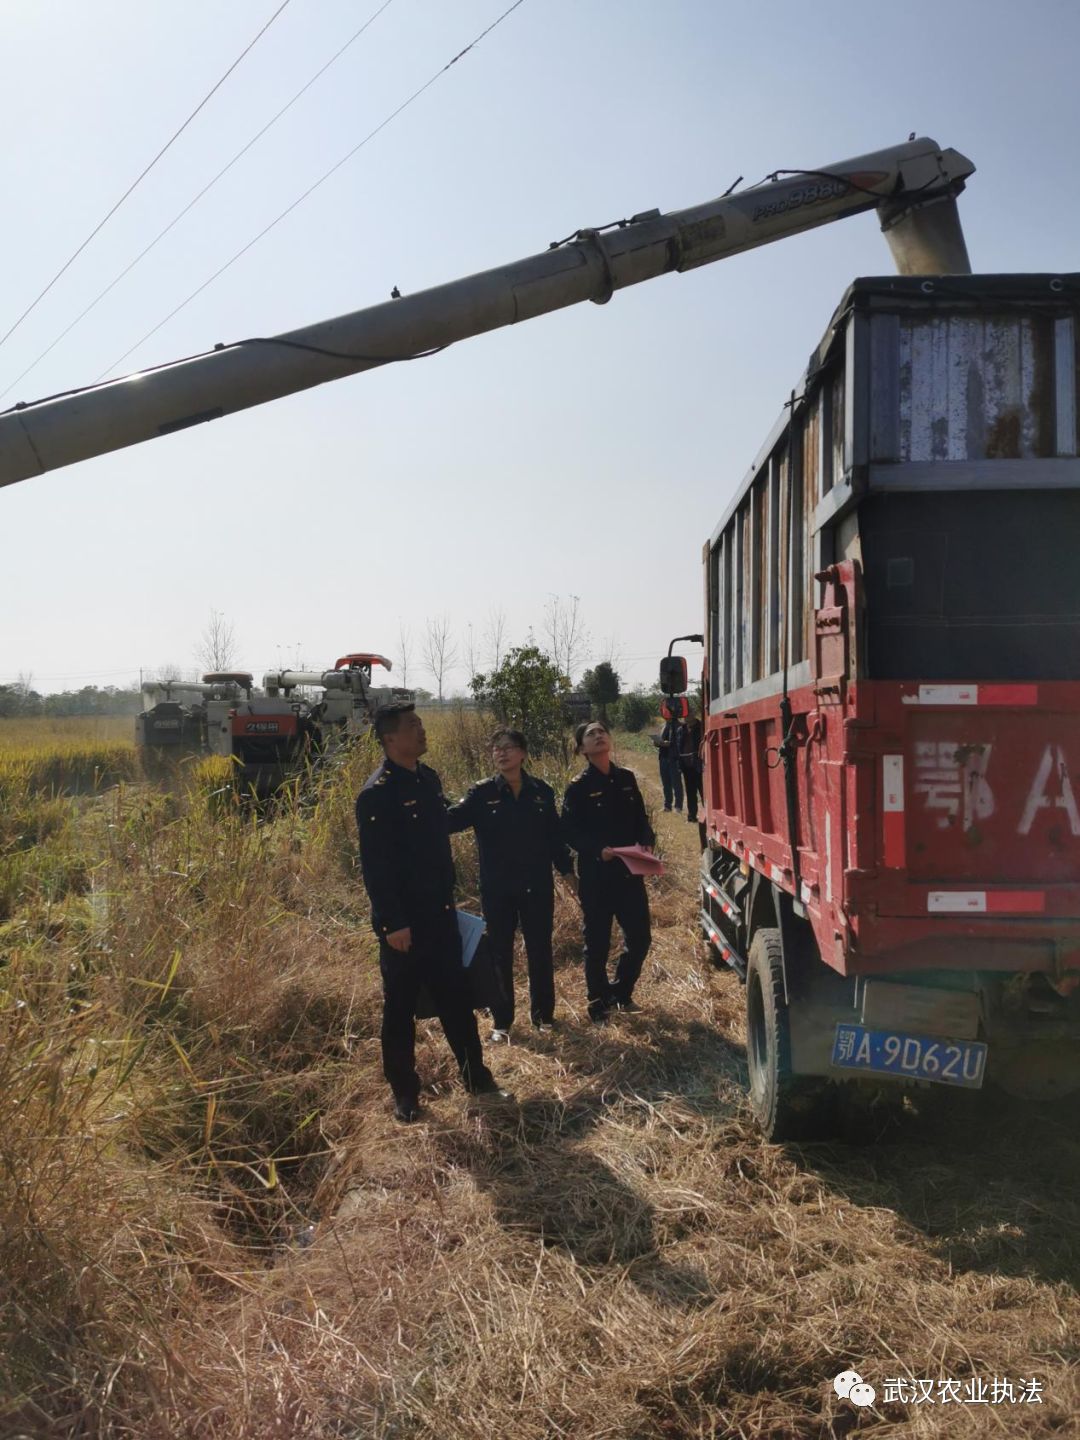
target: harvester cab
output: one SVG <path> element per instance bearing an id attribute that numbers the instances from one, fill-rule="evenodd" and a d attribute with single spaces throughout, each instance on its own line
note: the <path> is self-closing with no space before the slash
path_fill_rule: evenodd
<path id="1" fill-rule="evenodd" d="M 393 664 L 388 658 L 375 653 L 357 652 L 337 658 L 334 668 L 334 673 L 354 674 L 358 672 L 362 678 L 365 688 L 368 706 L 368 724 L 375 711 L 380 705 L 394 702 L 414 703 L 415 698 L 414 692 L 402 687 L 372 684 L 373 666 L 379 666 L 390 672 Z"/>
<path id="2" fill-rule="evenodd" d="M 280 706 L 284 701 L 294 708 L 298 698 L 294 692 L 316 690 L 322 692 L 318 697 L 303 700 L 320 732 L 320 745 L 331 739 L 353 739 L 367 732 L 374 709 L 383 699 L 383 690 L 373 690 L 370 683 L 373 664 L 378 664 L 390 670 L 391 662 L 383 656 L 364 652 L 339 657 L 332 669 L 321 671 L 280 671 L 266 674 L 263 680 L 266 696 Z"/>

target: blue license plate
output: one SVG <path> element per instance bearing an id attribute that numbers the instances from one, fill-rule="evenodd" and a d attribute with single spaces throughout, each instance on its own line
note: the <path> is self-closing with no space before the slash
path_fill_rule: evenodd
<path id="1" fill-rule="evenodd" d="M 863 1026 L 841 1023 L 837 1025 L 831 1063 L 835 1067 L 971 1088 L 981 1088 L 984 1079 L 987 1050 L 986 1043 L 971 1041 L 953 1041 L 942 1038 L 868 1029 Z"/>

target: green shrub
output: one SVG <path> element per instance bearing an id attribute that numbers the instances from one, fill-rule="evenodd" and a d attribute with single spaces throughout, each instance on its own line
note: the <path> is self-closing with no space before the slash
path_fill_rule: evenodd
<path id="1" fill-rule="evenodd" d="M 622 696 L 613 710 L 614 723 L 620 728 L 631 733 L 637 733 L 644 729 L 657 715 L 655 699 L 651 694 L 638 689 Z"/>

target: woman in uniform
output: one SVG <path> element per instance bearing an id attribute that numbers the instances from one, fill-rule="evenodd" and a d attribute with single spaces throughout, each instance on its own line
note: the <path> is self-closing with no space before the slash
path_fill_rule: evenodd
<path id="1" fill-rule="evenodd" d="M 515 932 L 520 926 L 527 954 L 531 1014 L 534 1027 L 545 1032 L 553 1027 L 555 1000 L 552 946 L 554 907 L 553 869 L 566 877 L 573 865 L 562 837 L 554 792 L 547 784 L 524 769 L 528 742 L 519 730 L 502 727 L 491 736 L 492 757 L 497 774 L 473 787 L 463 801 L 448 810 L 450 833 L 473 827 L 478 840 L 481 902 L 495 965 L 502 981 L 504 998 L 492 1011 L 492 1041 L 508 1043 L 515 1012 L 513 962 Z"/>
<path id="2" fill-rule="evenodd" d="M 643 877 L 632 874 L 612 848 L 639 844 L 651 849 L 656 841 L 634 773 L 613 763 L 611 734 L 600 720 L 580 725 L 575 734 L 576 750 L 587 762 L 586 770 L 566 787 L 562 812 L 564 835 L 578 857 L 579 892 L 584 924 L 584 962 L 589 1018 L 601 1023 L 612 1009 L 637 1011 L 633 991 L 652 941 L 649 908 Z M 613 920 L 619 922 L 624 944 L 617 962 L 614 980 L 609 979 L 608 964 Z"/>

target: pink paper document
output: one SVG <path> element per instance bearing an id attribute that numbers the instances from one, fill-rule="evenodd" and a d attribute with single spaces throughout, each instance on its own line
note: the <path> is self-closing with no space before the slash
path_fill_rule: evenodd
<path id="1" fill-rule="evenodd" d="M 612 847 L 614 853 L 625 865 L 633 875 L 662 875 L 664 868 L 663 863 L 658 857 L 641 845 L 620 847 Z"/>

